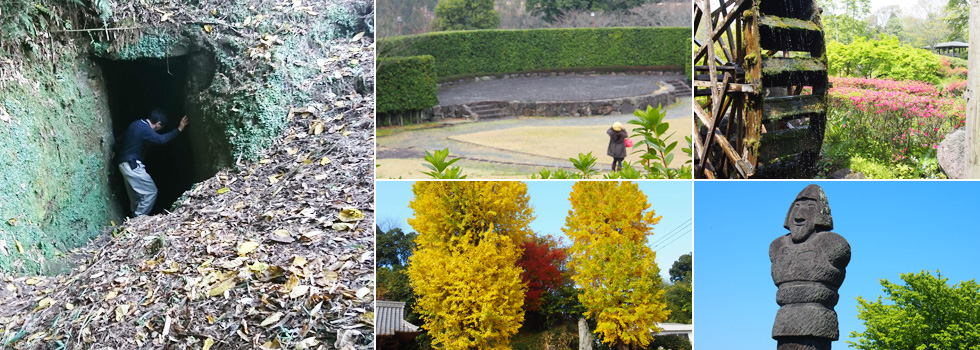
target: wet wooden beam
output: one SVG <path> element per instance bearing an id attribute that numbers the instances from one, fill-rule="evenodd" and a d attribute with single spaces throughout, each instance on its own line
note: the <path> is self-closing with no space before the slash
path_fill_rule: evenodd
<path id="1" fill-rule="evenodd" d="M 774 131 L 762 134 L 761 141 L 761 146 L 759 150 L 759 162 L 766 163 L 776 158 L 782 158 L 792 156 L 807 150 L 819 150 L 823 135 L 817 135 L 807 126 L 803 127 Z"/>
<path id="2" fill-rule="evenodd" d="M 813 116 L 825 114 L 826 110 L 825 96 L 811 95 L 801 95 L 797 96 L 785 96 L 765 98 L 763 108 L 763 119 L 765 122 L 774 123 L 793 119 L 806 118 Z"/>

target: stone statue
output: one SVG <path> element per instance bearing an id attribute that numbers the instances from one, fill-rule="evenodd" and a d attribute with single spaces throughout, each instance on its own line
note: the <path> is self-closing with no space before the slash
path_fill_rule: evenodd
<path id="1" fill-rule="evenodd" d="M 839 339 L 838 319 L 834 308 L 839 298 L 838 290 L 845 277 L 845 268 L 849 262 L 851 253 L 849 244 L 844 238 L 832 231 L 833 223 L 829 204 L 825 194 L 819 186 L 811 184 L 801 191 L 790 208 L 783 226 L 791 232 L 774 240 L 770 246 L 769 253 L 772 264 L 771 272 L 774 283 L 778 288 L 776 300 L 779 306 L 771 336 L 777 341 L 777 350 L 831 350 L 831 342 Z"/>

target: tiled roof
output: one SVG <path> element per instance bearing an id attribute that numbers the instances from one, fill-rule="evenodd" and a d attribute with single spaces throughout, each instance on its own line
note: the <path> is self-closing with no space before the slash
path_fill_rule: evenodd
<path id="1" fill-rule="evenodd" d="M 376 303 L 377 318 L 376 323 L 376 335 L 393 335 L 397 332 L 418 332 L 418 327 L 409 323 L 404 320 L 404 310 L 405 302 L 385 301 L 378 300 Z"/>

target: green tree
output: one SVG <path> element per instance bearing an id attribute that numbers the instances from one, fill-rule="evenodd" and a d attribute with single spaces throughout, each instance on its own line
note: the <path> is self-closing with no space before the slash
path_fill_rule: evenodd
<path id="1" fill-rule="evenodd" d="M 692 254 L 681 255 L 673 264 L 669 271 L 671 284 L 666 288 L 665 299 L 669 310 L 671 311 L 667 321 L 677 323 L 691 323 L 692 319 L 692 287 L 693 283 L 692 266 Z"/>
<path id="2" fill-rule="evenodd" d="M 405 320 L 414 324 L 419 324 L 419 315 L 413 311 L 416 297 L 414 292 L 410 285 L 410 281 L 404 267 L 393 268 L 385 266 L 386 267 L 378 267 L 376 271 L 377 273 L 378 299 L 382 300 L 401 301 L 406 303 L 405 314 Z"/>
<path id="3" fill-rule="evenodd" d="M 578 10 L 581 11 L 601 11 L 610 12 L 627 10 L 644 4 L 648 0 L 525 0 L 525 6 L 526 10 L 533 15 L 539 16 L 548 23 L 552 23 L 563 15 L 565 12 Z"/>
<path id="4" fill-rule="evenodd" d="M 406 302 L 406 309 L 405 320 L 418 325 L 419 315 L 412 311 L 415 304 L 415 294 L 410 285 L 408 276 L 405 272 L 408 260 L 415 246 L 414 241 L 416 233 L 404 233 L 401 228 L 395 227 L 385 231 L 380 226 L 376 226 L 377 281 L 378 291 L 378 298 L 382 300 L 401 301 Z"/>
<path id="5" fill-rule="evenodd" d="M 954 40 L 966 38 L 969 21 L 969 4 L 967 0 L 949 0 L 945 8 L 946 12 L 946 16 L 944 19 L 951 33 L 947 37 L 948 40 Z"/>
<path id="6" fill-rule="evenodd" d="M 904 28 L 899 17 L 893 13 L 886 22 L 883 32 L 886 35 L 893 36 L 899 39 L 904 33 Z"/>
<path id="7" fill-rule="evenodd" d="M 908 39 L 908 43 L 915 47 L 920 47 L 931 46 L 944 41 L 951 36 L 951 31 L 945 20 L 947 16 L 945 7 L 932 1 L 920 0 L 915 8 L 916 16 L 908 16 L 903 18 L 903 26 L 907 34 Z"/>
<path id="8" fill-rule="evenodd" d="M 870 10 L 870 0 L 825 0 L 821 2 L 821 6 L 824 10 L 823 19 L 826 41 L 834 41 L 842 43 L 850 43 L 858 37 L 870 37 L 874 32 L 872 24 L 869 20 Z"/>
<path id="9" fill-rule="evenodd" d="M 681 255 L 673 264 L 669 271 L 671 283 L 682 282 L 692 282 L 692 268 L 693 270 L 692 253 Z"/>
<path id="10" fill-rule="evenodd" d="M 409 260 L 407 272 L 416 295 L 416 310 L 425 321 L 423 328 L 429 332 L 436 347 L 448 349 L 508 349 L 510 337 L 516 334 L 524 319 L 523 305 L 526 288 L 521 279 L 521 268 L 516 265 L 522 250 L 520 246 L 530 234 L 528 225 L 534 218 L 529 204 L 526 184 L 522 182 L 454 181 L 418 182 L 413 185 L 414 198 L 408 206 L 414 210 L 414 216 L 407 221 L 419 234 L 416 240 L 416 248 Z"/>
<path id="11" fill-rule="evenodd" d="M 500 21 L 500 15 L 494 11 L 494 0 L 440 0 L 436 7 L 435 12 L 436 17 L 433 21 L 433 30 L 438 31 L 461 30 L 488 29 L 496 29 Z"/>
<path id="12" fill-rule="evenodd" d="M 403 267 L 408 262 L 408 258 L 415 246 L 414 241 L 417 233 L 404 233 L 400 227 L 392 228 L 385 232 L 380 227 L 376 227 L 376 233 L 377 264 L 379 268 L 387 266 L 393 268 Z"/>
<path id="13" fill-rule="evenodd" d="M 974 280 L 965 281 L 950 286 L 938 270 L 935 275 L 925 270 L 921 272 L 900 274 L 905 285 L 892 283 L 884 279 L 880 280 L 887 304 L 880 295 L 875 302 L 858 296 L 858 318 L 863 321 L 866 329 L 862 332 L 851 332 L 851 337 L 857 338 L 857 342 L 847 341 L 850 346 L 865 350 L 894 349 L 980 349 L 980 285 Z"/>
<path id="14" fill-rule="evenodd" d="M 691 324 L 692 320 L 692 284 L 689 282 L 677 282 L 666 287 L 665 292 L 665 301 L 670 312 L 667 322 Z"/>
<path id="15" fill-rule="evenodd" d="M 692 293 L 693 289 L 692 260 L 692 254 L 681 255 L 673 264 L 669 271 L 671 284 L 666 288 L 665 299 L 667 304 L 667 308 L 671 311 L 667 321 L 677 323 L 691 323 L 692 319 Z"/>
<path id="16" fill-rule="evenodd" d="M 665 321 L 669 312 L 664 301 L 664 292 L 654 252 L 646 244 L 648 237 L 653 234 L 653 227 L 660 219 L 650 207 L 646 197 L 635 183 L 606 181 L 600 182 L 582 181 L 574 184 L 570 199 L 572 207 L 568 214 L 563 232 L 573 240 L 569 253 L 568 268 L 574 272 L 572 279 L 581 289 L 579 299 L 586 310 L 585 316 L 594 319 L 597 325 L 595 331 L 607 345 L 622 349 L 632 346 L 647 346 L 651 339 L 651 331 L 657 329 L 657 323 Z"/>

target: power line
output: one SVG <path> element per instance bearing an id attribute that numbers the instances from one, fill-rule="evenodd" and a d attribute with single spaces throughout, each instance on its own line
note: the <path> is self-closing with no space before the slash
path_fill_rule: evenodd
<path id="1" fill-rule="evenodd" d="M 660 242 L 652 248 L 655 250 L 662 249 L 672 243 L 683 237 L 690 237 L 689 235 L 683 234 L 673 236 L 669 241 Z"/>
<path id="2" fill-rule="evenodd" d="M 673 232 L 667 235 L 663 236 L 659 239 L 650 244 L 655 247 L 659 246 L 665 242 L 679 236 L 683 236 L 684 234 L 688 232 L 687 228 L 690 227 L 690 224 L 683 224 L 677 227 Z"/>
<path id="3" fill-rule="evenodd" d="M 675 238 L 675 239 L 668 243 L 661 246 L 661 249 L 666 247 L 668 246 L 679 239 L 686 236 L 679 236 Z"/>
<path id="4" fill-rule="evenodd" d="M 692 219 L 687 219 L 687 220 L 681 223 L 676 226 L 671 230 L 668 231 L 668 233 L 657 238 L 654 243 L 665 240 L 668 236 L 670 236 L 674 234 L 683 226 L 690 223 Z"/>
<path id="5" fill-rule="evenodd" d="M 671 238 L 675 235 L 680 233 L 685 232 L 683 229 L 690 226 L 691 218 L 682 223 L 677 225 L 674 229 L 670 230 L 667 234 L 661 236 L 655 239 L 651 244 L 655 246 Z"/>

